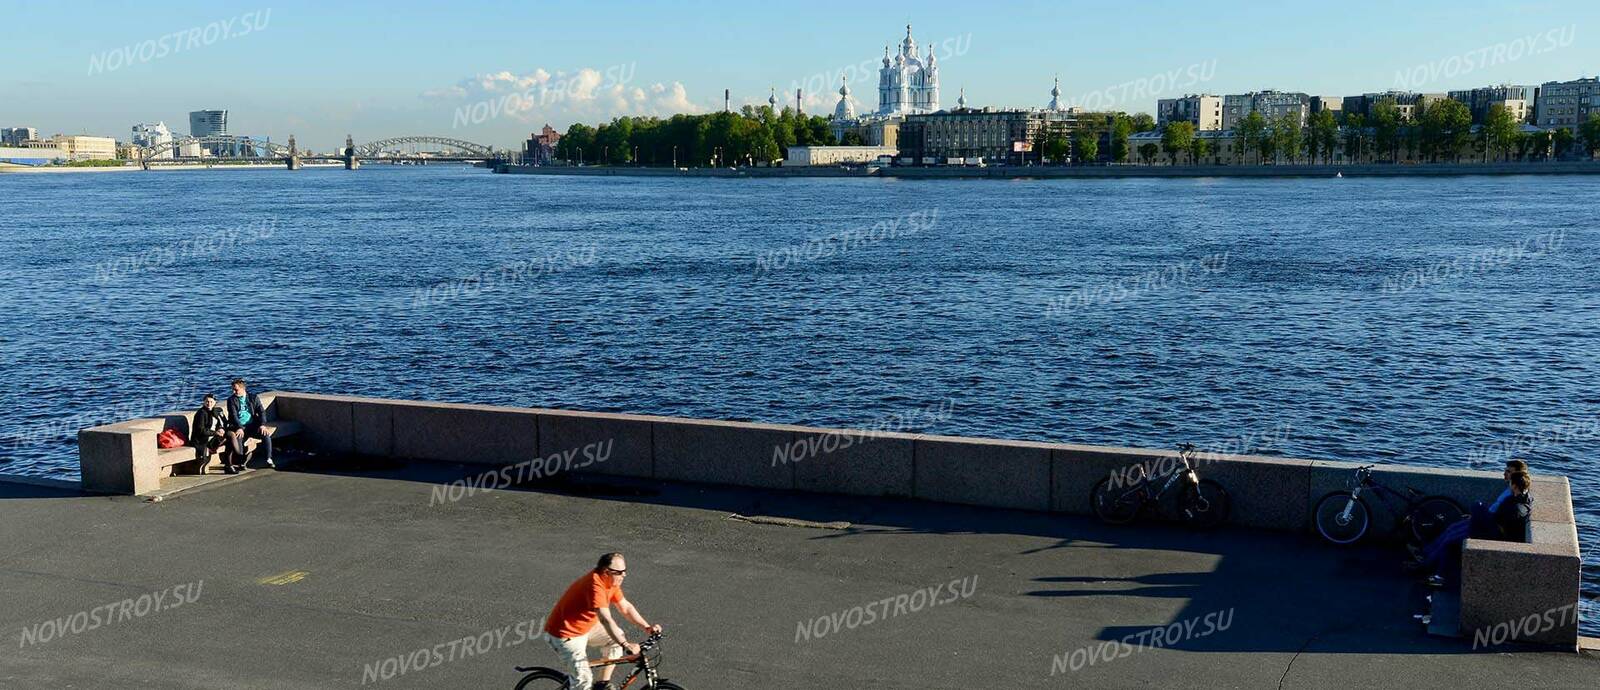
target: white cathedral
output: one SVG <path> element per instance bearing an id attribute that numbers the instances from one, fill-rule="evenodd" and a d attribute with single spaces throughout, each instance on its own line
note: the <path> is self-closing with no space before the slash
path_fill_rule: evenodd
<path id="1" fill-rule="evenodd" d="M 877 110 L 858 118 L 847 83 L 841 85 L 839 92 L 840 98 L 833 113 L 832 128 L 836 137 L 841 137 L 846 129 L 876 125 L 881 134 L 882 123 L 896 122 L 906 115 L 936 112 L 940 110 L 939 78 L 937 60 L 933 46 L 929 45 L 921 56 L 912 34 L 912 28 L 908 23 L 905 37 L 896 53 L 891 56 L 890 47 L 885 47 L 879 77 Z"/>

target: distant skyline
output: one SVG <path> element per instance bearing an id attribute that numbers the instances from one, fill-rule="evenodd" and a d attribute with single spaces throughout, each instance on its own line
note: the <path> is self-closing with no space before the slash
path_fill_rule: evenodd
<path id="1" fill-rule="evenodd" d="M 0 127 L 33 126 L 42 134 L 84 133 L 128 139 L 134 123 L 161 121 L 183 133 L 192 110 L 228 109 L 230 131 L 326 149 L 341 144 L 347 132 L 360 142 L 401 135 L 443 135 L 504 147 L 514 146 L 547 122 L 563 132 L 573 121 L 597 122 L 621 115 L 662 115 L 720 110 L 725 87 L 736 106 L 765 103 L 772 88 L 782 105 L 793 105 L 795 87 L 805 88 L 807 113 L 831 114 L 841 73 L 850 76 L 858 113 L 876 107 L 877 63 L 911 23 L 919 46 L 934 46 L 940 62 L 943 107 L 952 107 L 962 87 L 971 106 L 1043 107 L 1056 76 L 1068 103 L 1153 113 L 1156 99 L 1192 92 L 1233 93 L 1273 88 L 1334 97 L 1397 88 L 1432 92 L 1501 83 L 1537 84 L 1600 75 L 1600 3 L 1573 1 L 1512 4 L 1420 0 L 1404 3 L 1353 2 L 1300 7 L 1174 3 L 1007 2 L 978 4 L 935 1 L 890 5 L 822 1 L 802 6 L 697 2 L 387 4 L 262 2 L 92 3 L 1 2 Z"/>

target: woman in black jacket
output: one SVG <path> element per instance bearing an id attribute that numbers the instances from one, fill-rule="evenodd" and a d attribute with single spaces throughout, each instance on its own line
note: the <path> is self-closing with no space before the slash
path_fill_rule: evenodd
<path id="1" fill-rule="evenodd" d="M 191 432 L 191 443 L 195 448 L 199 467 L 202 474 L 208 458 L 226 443 L 226 420 L 223 410 L 217 406 L 215 397 L 208 393 L 204 397 L 202 406 L 196 411 Z M 224 471 L 231 474 L 235 472 L 228 454 L 224 453 Z"/>

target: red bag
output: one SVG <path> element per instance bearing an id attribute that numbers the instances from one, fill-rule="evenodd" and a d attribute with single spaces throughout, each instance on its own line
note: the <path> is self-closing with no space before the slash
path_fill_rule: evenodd
<path id="1" fill-rule="evenodd" d="M 162 449 L 168 449 L 181 447 L 188 444 L 183 434 L 176 429 L 166 429 L 157 436 L 158 447 Z"/>

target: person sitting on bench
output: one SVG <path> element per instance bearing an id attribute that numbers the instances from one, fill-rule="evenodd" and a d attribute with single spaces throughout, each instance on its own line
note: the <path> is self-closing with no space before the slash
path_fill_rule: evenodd
<path id="1" fill-rule="evenodd" d="M 226 442 L 226 417 L 224 411 L 218 407 L 215 396 L 207 392 L 203 399 L 203 404 L 195 413 L 191 441 L 195 448 L 200 472 L 202 474 L 211 454 L 223 447 Z M 236 472 L 231 464 L 228 453 L 223 453 L 224 471 L 230 474 Z"/>
<path id="2" fill-rule="evenodd" d="M 1509 462 L 1506 473 L 1507 488 L 1495 502 L 1487 507 L 1480 503 L 1475 505 L 1470 516 L 1462 519 L 1450 527 L 1423 550 L 1414 567 L 1432 569 L 1437 577 L 1444 570 L 1454 573 L 1459 567 L 1460 545 L 1468 538 L 1474 538 L 1503 541 L 1522 541 L 1525 537 L 1531 515 L 1531 476 L 1525 471 L 1513 471 Z M 1525 463 L 1512 460 L 1525 468 Z"/>
<path id="3" fill-rule="evenodd" d="M 264 458 L 264 465 L 269 468 L 275 467 L 272 457 L 272 438 L 263 432 L 264 410 L 257 396 L 247 393 L 246 384 L 243 379 L 235 379 L 232 383 L 233 394 L 228 398 L 226 405 L 227 425 L 230 451 L 234 458 L 228 462 L 242 469 L 248 464 L 247 440 L 252 438 L 260 440 L 261 444 L 258 450 Z"/>

